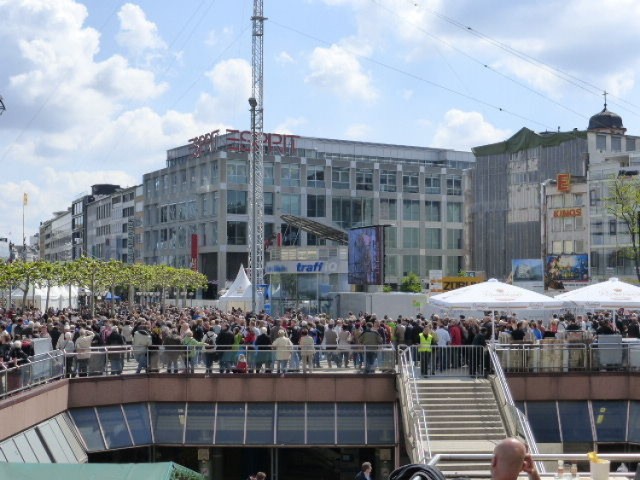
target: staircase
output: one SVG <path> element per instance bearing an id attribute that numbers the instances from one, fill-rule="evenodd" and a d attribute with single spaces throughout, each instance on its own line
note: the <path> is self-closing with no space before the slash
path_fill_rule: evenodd
<path id="1" fill-rule="evenodd" d="M 426 421 L 432 457 L 437 454 L 456 453 L 473 454 L 478 453 L 492 453 L 495 444 L 507 436 L 499 408 L 490 382 L 485 379 L 461 378 L 434 378 L 432 379 L 416 379 L 417 402 L 426 412 Z M 458 461 L 439 461 L 438 466 L 445 475 L 454 475 L 456 471 L 468 474 L 472 471 L 488 471 L 491 463 L 487 461 L 468 462 Z"/>

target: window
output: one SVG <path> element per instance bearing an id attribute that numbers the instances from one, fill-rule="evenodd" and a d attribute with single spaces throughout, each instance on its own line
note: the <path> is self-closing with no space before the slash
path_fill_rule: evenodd
<path id="1" fill-rule="evenodd" d="M 396 256 L 386 255 L 384 258 L 384 269 L 385 275 L 396 276 L 398 272 L 397 266 L 398 264 Z"/>
<path id="2" fill-rule="evenodd" d="M 296 194 L 281 194 L 281 211 L 283 214 L 300 215 L 301 213 L 301 204 L 300 195 Z"/>
<path id="3" fill-rule="evenodd" d="M 612 136 L 611 139 L 611 151 L 614 152 L 621 152 L 622 150 L 622 140 L 620 136 Z"/>
<path id="4" fill-rule="evenodd" d="M 447 229 L 447 249 L 463 249 L 462 240 L 463 229 Z"/>
<path id="5" fill-rule="evenodd" d="M 337 189 L 350 189 L 349 172 L 349 167 L 334 167 L 332 171 L 332 188 Z"/>
<path id="6" fill-rule="evenodd" d="M 130 217 L 134 215 L 134 207 L 132 206 L 133 207 L 128 207 L 123 209 L 122 213 L 122 217 L 125 218 Z"/>
<path id="7" fill-rule="evenodd" d="M 227 244 L 232 245 L 247 245 L 247 222 L 227 221 Z"/>
<path id="8" fill-rule="evenodd" d="M 565 240 L 563 243 L 563 253 L 567 253 L 567 254 L 571 253 L 575 253 L 574 250 L 574 244 L 573 240 Z"/>
<path id="9" fill-rule="evenodd" d="M 373 170 L 366 170 L 358 169 L 356 172 L 356 190 L 373 191 Z"/>
<path id="10" fill-rule="evenodd" d="M 211 183 L 216 186 L 219 182 L 219 164 L 217 160 L 216 161 L 212 161 L 210 171 L 211 169 Z"/>
<path id="11" fill-rule="evenodd" d="M 592 405 L 597 437 L 597 442 L 626 442 L 627 413 L 627 401 L 597 401 L 593 400 Z"/>
<path id="12" fill-rule="evenodd" d="M 281 186 L 290 186 L 295 187 L 300 186 L 300 166 L 296 164 L 281 164 Z"/>
<path id="13" fill-rule="evenodd" d="M 380 190 L 387 192 L 397 192 L 397 172 L 392 170 L 380 170 Z"/>
<path id="14" fill-rule="evenodd" d="M 332 199 L 332 221 L 342 228 L 346 229 L 358 226 L 369 225 L 373 223 L 373 199 L 357 198 L 344 198 L 338 197 Z"/>
<path id="15" fill-rule="evenodd" d="M 562 254 L 563 252 L 563 242 L 561 241 L 553 241 L 552 244 L 552 254 Z"/>
<path id="16" fill-rule="evenodd" d="M 307 195 L 307 217 L 313 218 L 324 217 L 326 216 L 326 197 L 323 195 Z"/>
<path id="17" fill-rule="evenodd" d="M 447 222 L 463 222 L 462 213 L 462 203 L 455 202 L 457 203 L 447 203 Z"/>
<path id="18" fill-rule="evenodd" d="M 247 191 L 227 190 L 227 213 L 232 214 L 247 214 Z"/>
<path id="19" fill-rule="evenodd" d="M 398 243 L 397 242 L 397 227 L 387 227 L 384 229 L 385 233 L 385 247 L 388 248 L 397 248 Z"/>
<path id="20" fill-rule="evenodd" d="M 626 151 L 635 151 L 636 149 L 636 139 L 631 137 L 626 137 Z"/>
<path id="21" fill-rule="evenodd" d="M 403 276 L 407 276 L 410 273 L 414 273 L 420 275 L 420 255 L 402 255 L 403 267 Z"/>
<path id="22" fill-rule="evenodd" d="M 426 256 L 426 271 L 428 272 L 431 270 L 442 270 L 442 257 L 440 256 Z"/>
<path id="23" fill-rule="evenodd" d="M 527 415 L 534 434 L 537 441 L 548 443 L 561 443 L 560 432 L 560 427 L 558 421 L 558 415 L 556 409 L 556 401 L 551 402 L 527 402 Z"/>
<path id="24" fill-rule="evenodd" d="M 606 142 L 607 138 L 606 135 L 601 134 L 597 134 L 596 137 L 596 149 L 603 151 L 607 150 L 606 149 Z"/>
<path id="25" fill-rule="evenodd" d="M 214 191 L 216 192 L 212 192 L 212 206 L 211 213 L 212 217 L 216 217 L 218 216 L 219 196 L 219 191 Z"/>
<path id="26" fill-rule="evenodd" d="M 273 186 L 274 184 L 274 164 L 272 163 L 264 163 L 263 168 L 264 168 L 263 181 L 263 185 L 266 186 Z"/>
<path id="27" fill-rule="evenodd" d="M 247 162 L 239 160 L 229 160 L 227 163 L 227 180 L 229 183 L 242 184 L 248 184 Z"/>
<path id="28" fill-rule="evenodd" d="M 201 205 L 201 216 L 208 216 L 210 213 L 210 209 L 209 211 L 210 205 L 209 206 L 210 202 L 209 203 L 210 198 L 209 194 L 203 194 L 200 199 Z"/>
<path id="29" fill-rule="evenodd" d="M 274 213 L 274 193 L 272 192 L 264 192 L 264 215 L 273 215 Z"/>
<path id="30" fill-rule="evenodd" d="M 440 176 L 436 174 L 425 175 L 425 194 L 441 194 L 441 183 Z"/>
<path id="31" fill-rule="evenodd" d="M 439 228 L 426 228 L 426 249 L 434 249 L 438 250 L 442 248 L 442 230 Z"/>
<path id="32" fill-rule="evenodd" d="M 453 195 L 458 196 L 462 195 L 462 180 L 461 176 L 449 176 L 447 179 L 447 195 Z"/>
<path id="33" fill-rule="evenodd" d="M 406 193 L 419 193 L 419 172 L 410 172 L 403 174 L 403 191 Z"/>
<path id="34" fill-rule="evenodd" d="M 585 194 L 581 193 L 575 193 L 577 194 L 573 194 L 573 205 L 576 207 L 580 207 L 585 205 Z"/>
<path id="35" fill-rule="evenodd" d="M 437 201 L 425 201 L 425 220 L 432 222 L 441 222 L 441 202 Z"/>
<path id="36" fill-rule="evenodd" d="M 458 256 L 447 256 L 447 268 L 446 275 L 451 276 L 458 276 L 460 272 L 463 268 L 462 261 L 462 257 Z"/>
<path id="37" fill-rule="evenodd" d="M 419 220 L 420 212 L 420 202 L 417 200 L 408 200 L 404 199 L 403 202 L 403 220 Z"/>
<path id="38" fill-rule="evenodd" d="M 397 199 L 380 199 L 380 218 L 387 220 L 397 220 Z"/>
<path id="39" fill-rule="evenodd" d="M 420 248 L 420 237 L 419 233 L 420 231 L 418 227 L 404 227 L 403 230 L 403 248 Z"/>
<path id="40" fill-rule="evenodd" d="M 325 188 L 325 174 L 323 165 L 308 165 L 307 168 L 307 186 L 311 188 Z"/>

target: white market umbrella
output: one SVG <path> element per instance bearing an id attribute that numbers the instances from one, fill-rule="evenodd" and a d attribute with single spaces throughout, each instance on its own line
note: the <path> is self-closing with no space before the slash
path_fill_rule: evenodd
<path id="1" fill-rule="evenodd" d="M 504 309 L 553 309 L 562 307 L 565 302 L 520 287 L 500 282 L 495 279 L 489 279 L 488 281 L 453 290 L 430 297 L 429 301 L 432 305 L 450 309 L 467 310 L 485 310 Z M 491 341 L 495 342 L 495 319 L 492 312 L 492 324 Z"/>
<path id="2" fill-rule="evenodd" d="M 556 294 L 555 299 L 567 302 L 572 302 L 579 306 L 589 308 L 614 309 L 621 308 L 640 308 L 640 287 L 629 284 L 621 281 L 617 278 L 613 277 L 606 281 L 584 287 L 557 295 Z"/>
<path id="3" fill-rule="evenodd" d="M 553 309 L 563 307 L 564 301 L 553 298 L 536 292 L 512 285 L 500 282 L 495 279 L 489 279 L 488 281 L 453 290 L 430 297 L 429 301 L 432 305 L 451 309 L 474 310 L 513 309 Z"/>

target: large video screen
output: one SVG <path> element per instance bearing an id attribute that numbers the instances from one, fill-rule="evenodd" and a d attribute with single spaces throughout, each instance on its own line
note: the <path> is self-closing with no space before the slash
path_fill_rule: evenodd
<path id="1" fill-rule="evenodd" d="M 551 255 L 547 257 L 546 266 L 546 274 L 550 281 L 589 281 L 588 260 L 588 254 L 570 254 L 566 255 Z"/>
<path id="2" fill-rule="evenodd" d="M 352 229 L 349 232 L 348 255 L 348 283 L 355 285 L 382 285 L 384 282 L 384 226 L 372 226 Z"/>

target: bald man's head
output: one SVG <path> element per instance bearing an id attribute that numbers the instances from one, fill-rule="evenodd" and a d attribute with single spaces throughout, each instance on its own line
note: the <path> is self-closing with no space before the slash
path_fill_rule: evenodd
<path id="1" fill-rule="evenodd" d="M 514 438 L 507 438 L 496 445 L 494 452 L 494 456 L 492 460 L 492 476 L 493 480 L 515 480 L 523 469 L 525 458 L 527 454 L 526 446 L 520 441 Z"/>

